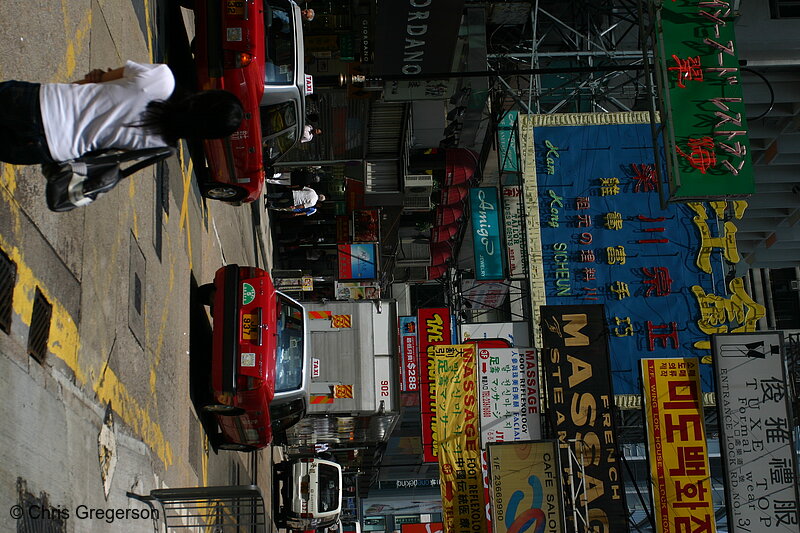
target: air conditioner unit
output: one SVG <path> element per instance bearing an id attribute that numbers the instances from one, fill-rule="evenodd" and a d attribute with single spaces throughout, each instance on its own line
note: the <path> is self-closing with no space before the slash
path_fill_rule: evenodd
<path id="1" fill-rule="evenodd" d="M 409 175 L 405 177 L 404 198 L 404 208 L 409 211 L 427 211 L 432 209 L 431 195 L 433 191 L 433 176 L 426 174 L 420 175 Z"/>

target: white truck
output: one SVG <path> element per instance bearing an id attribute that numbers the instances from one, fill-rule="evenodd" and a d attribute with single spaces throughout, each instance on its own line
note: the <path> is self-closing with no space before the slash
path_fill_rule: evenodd
<path id="1" fill-rule="evenodd" d="M 310 402 L 305 418 L 286 432 L 289 445 L 307 446 L 319 443 L 328 443 L 333 447 L 365 445 L 386 442 L 399 417 L 399 376 L 396 302 L 389 300 L 359 300 L 316 303 L 304 302 L 308 320 L 311 365 Z"/>

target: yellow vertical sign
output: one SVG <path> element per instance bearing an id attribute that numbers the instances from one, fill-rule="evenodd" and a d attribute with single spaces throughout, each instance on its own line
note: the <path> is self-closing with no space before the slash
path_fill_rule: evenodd
<path id="1" fill-rule="evenodd" d="M 710 486 L 710 475 L 699 376 L 698 359 L 669 358 L 641 359 L 646 414 L 651 476 L 654 487 L 654 509 L 656 516 L 656 532 L 661 533 L 682 533 L 688 531 L 700 531 L 711 533 L 715 532 L 715 519 Z"/>
<path id="2" fill-rule="evenodd" d="M 436 369 L 436 413 L 438 421 L 438 457 L 440 468 L 443 520 L 446 533 L 487 533 L 487 521 L 485 517 L 486 495 L 487 491 L 484 487 L 481 460 L 480 433 L 475 360 L 475 345 L 441 345 L 433 347 Z"/>

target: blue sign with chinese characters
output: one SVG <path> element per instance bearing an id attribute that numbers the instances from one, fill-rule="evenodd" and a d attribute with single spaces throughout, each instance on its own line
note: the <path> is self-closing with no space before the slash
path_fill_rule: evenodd
<path id="1" fill-rule="evenodd" d="M 494 187 L 470 188 L 470 203 L 472 227 L 473 247 L 475 259 L 475 279 L 480 280 L 504 280 L 503 260 L 504 250 L 501 243 L 500 228 L 500 208 L 498 190 Z"/>
<path id="2" fill-rule="evenodd" d="M 708 357 L 709 335 L 741 310 L 746 293 L 736 302 L 725 300 L 739 289 L 725 283 L 726 261 L 732 259 L 730 241 L 715 206 L 708 204 L 672 204 L 661 210 L 654 168 L 651 131 L 649 124 L 608 124 L 573 126 L 539 126 L 533 127 L 546 299 L 548 305 L 605 304 L 614 394 L 639 393 L 638 360 L 643 357 Z M 713 381 L 709 365 L 702 365 L 703 389 L 713 391 Z"/>

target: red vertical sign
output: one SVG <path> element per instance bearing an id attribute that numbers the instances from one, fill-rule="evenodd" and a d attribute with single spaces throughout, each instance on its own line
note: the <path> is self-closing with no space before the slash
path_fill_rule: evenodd
<path id="1" fill-rule="evenodd" d="M 436 376 L 435 358 L 429 352 L 429 346 L 452 344 L 450 310 L 446 308 L 429 308 L 417 310 L 420 372 L 420 387 L 422 430 L 423 460 L 427 462 L 438 462 L 437 445 L 437 428 L 435 396 Z"/>

